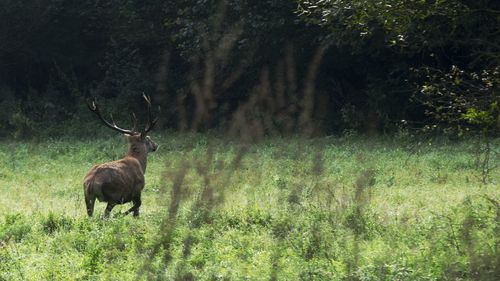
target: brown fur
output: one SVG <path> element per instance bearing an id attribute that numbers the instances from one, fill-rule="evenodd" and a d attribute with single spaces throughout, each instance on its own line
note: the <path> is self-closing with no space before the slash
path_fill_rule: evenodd
<path id="1" fill-rule="evenodd" d="M 132 201 L 133 205 L 125 214 L 132 212 L 134 216 L 138 216 L 141 203 L 141 192 L 145 184 L 144 175 L 146 170 L 148 153 L 157 150 L 157 145 L 148 137 L 141 134 L 126 135 L 129 147 L 127 155 L 122 159 L 94 166 L 88 173 L 84 179 L 84 189 L 85 201 L 88 215 L 92 217 L 95 199 L 108 203 L 104 214 L 105 218 L 109 215 L 114 206 Z"/>

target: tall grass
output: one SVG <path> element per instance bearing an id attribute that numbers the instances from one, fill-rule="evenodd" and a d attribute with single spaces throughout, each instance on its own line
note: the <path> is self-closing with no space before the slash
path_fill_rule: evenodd
<path id="1" fill-rule="evenodd" d="M 130 280 L 134 279 L 187 280 L 347 280 L 427 280 L 460 279 L 494 280 L 498 276 L 499 178 L 494 173 L 489 184 L 482 184 L 469 152 L 474 142 L 432 143 L 421 144 L 415 153 L 410 140 L 347 138 L 290 139 L 278 138 L 264 139 L 257 144 L 244 146 L 199 134 L 166 134 L 155 138 L 161 149 L 150 156 L 140 219 L 118 215 L 129 206 L 118 206 L 110 219 L 86 218 L 81 181 L 86 171 L 95 163 L 119 158 L 126 150 L 122 138 L 87 140 L 54 140 L 39 142 L 3 141 L 0 147 L 0 217 L 0 280 Z M 97 203 L 97 214 L 102 213 L 105 206 Z"/>

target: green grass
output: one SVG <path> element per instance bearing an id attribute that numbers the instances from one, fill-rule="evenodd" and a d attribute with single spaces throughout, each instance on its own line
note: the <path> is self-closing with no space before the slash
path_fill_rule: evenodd
<path id="1" fill-rule="evenodd" d="M 87 219 L 84 205 L 82 180 L 91 165 L 120 158 L 126 151 L 124 140 L 117 136 L 91 140 L 1 141 L 0 148 L 0 280 L 132 280 L 138 279 L 183 280 L 495 280 L 499 275 L 500 194 L 498 169 L 491 172 L 489 184 L 483 184 L 474 162 L 474 141 L 422 143 L 405 139 L 323 138 L 313 140 L 287 139 L 270 139 L 245 148 L 241 162 L 233 160 L 242 152 L 237 144 L 202 135 L 167 134 L 153 137 L 160 145 L 159 151 L 150 155 L 140 218 L 119 216 L 130 206 L 117 206 L 108 220 L 100 218 L 106 204 L 97 202 L 95 218 Z M 176 181 L 181 183 L 179 192 L 173 190 Z M 498 140 L 492 144 L 498 153 Z"/>

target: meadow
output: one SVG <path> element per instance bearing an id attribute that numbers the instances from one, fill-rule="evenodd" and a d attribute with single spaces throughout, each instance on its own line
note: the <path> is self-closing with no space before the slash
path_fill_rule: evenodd
<path id="1" fill-rule="evenodd" d="M 158 151 L 150 154 L 140 218 L 121 215 L 130 205 L 116 206 L 110 218 L 102 219 L 105 203 L 97 203 L 94 217 L 88 218 L 84 208 L 82 180 L 92 165 L 120 158 L 126 151 L 125 141 L 119 136 L 108 135 L 95 138 L 21 141 L 17 140 L 0 140 L 0 280 L 495 280 L 500 274 L 500 174 L 497 169 L 491 170 L 487 184 L 482 182 L 476 159 L 474 140 L 421 139 L 402 136 L 370 138 L 358 136 L 325 137 L 306 140 L 297 138 L 270 138 L 248 145 L 203 134 L 162 133 L 152 136 L 160 146 Z M 498 165 L 499 140 L 492 142 L 492 165 Z"/>

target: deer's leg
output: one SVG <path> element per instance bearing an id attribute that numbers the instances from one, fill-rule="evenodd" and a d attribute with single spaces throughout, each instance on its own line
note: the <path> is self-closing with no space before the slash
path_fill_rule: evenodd
<path id="1" fill-rule="evenodd" d="M 85 200 L 87 212 L 87 213 L 90 218 L 93 214 L 95 199 L 96 199 L 95 196 L 85 193 Z"/>
<path id="2" fill-rule="evenodd" d="M 140 194 L 136 196 L 135 196 L 132 201 L 133 201 L 133 205 L 130 209 L 125 212 L 125 215 L 130 214 L 128 213 L 133 212 L 133 216 L 135 217 L 139 216 L 139 208 L 141 205 L 141 196 Z"/>
<path id="3" fill-rule="evenodd" d="M 104 212 L 104 216 L 105 218 L 109 217 L 111 211 L 114 207 L 115 205 L 116 207 L 116 203 L 108 202 L 107 206 Z"/>
<path id="4" fill-rule="evenodd" d="M 133 212 L 133 216 L 136 217 L 140 216 L 139 215 L 139 207 L 140 207 L 142 202 L 141 201 L 141 195 L 139 194 L 136 198 L 135 197 L 133 201 L 134 205 L 133 208 L 134 208 Z"/>

